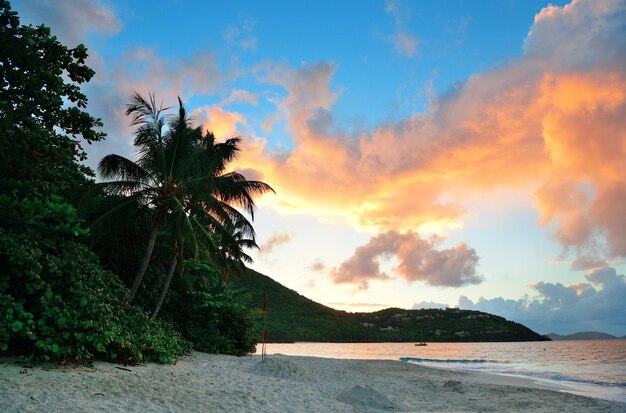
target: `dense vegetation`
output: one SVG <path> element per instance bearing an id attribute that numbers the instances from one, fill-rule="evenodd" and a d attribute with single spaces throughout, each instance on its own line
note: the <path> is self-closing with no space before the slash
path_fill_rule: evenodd
<path id="1" fill-rule="evenodd" d="M 260 309 L 267 300 L 269 310 L 267 316 L 267 337 L 270 342 L 314 341 L 329 342 L 416 342 L 422 340 L 434 342 L 511 341 L 534 341 L 547 339 L 524 326 L 497 316 L 477 311 L 454 309 L 445 309 L 407 310 L 391 308 L 371 313 L 351 313 L 335 310 L 315 302 L 285 287 L 262 274 L 249 270 L 245 277 L 232 281 L 240 288 L 244 289 L 248 292 L 244 299 L 247 305 L 253 309 Z"/>
<path id="2" fill-rule="evenodd" d="M 236 155 L 238 139 L 229 140 L 221 147 L 211 136 L 203 136 L 188 123 L 182 103 L 171 123 L 158 116 L 151 118 L 136 95 L 128 110 L 138 128 L 135 143 L 143 157 L 138 164 L 113 155 L 101 163 L 104 175 L 119 181 L 95 185 L 92 171 L 79 163 L 87 157 L 81 146 L 104 139 L 101 122 L 86 112 L 87 100 L 79 85 L 92 79 L 95 72 L 84 64 L 88 54 L 83 44 L 71 49 L 61 44 L 46 26 L 23 26 L 7 1 L 0 0 L 0 134 L 3 148 L 0 158 L 0 353 L 16 353 L 30 358 L 59 359 L 80 362 L 96 358 L 128 362 L 156 361 L 167 362 L 192 349 L 239 354 L 252 351 L 259 336 L 250 311 L 235 302 L 223 278 L 241 271 L 247 256 L 240 250 L 245 246 L 256 246 L 251 225 L 234 207 L 241 206 L 252 213 L 254 205 L 252 195 L 271 189 L 264 184 L 247 181 L 239 174 L 224 174 L 224 167 Z M 167 185 L 169 197 L 149 192 L 143 172 Z M 191 169 L 175 168 L 180 163 L 188 165 Z M 164 163 L 155 162 L 157 154 Z"/>

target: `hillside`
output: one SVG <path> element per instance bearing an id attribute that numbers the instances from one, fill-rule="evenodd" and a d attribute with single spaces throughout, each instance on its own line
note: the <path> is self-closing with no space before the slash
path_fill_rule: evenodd
<path id="1" fill-rule="evenodd" d="M 618 337 L 606 333 L 598 332 L 580 332 L 567 335 L 561 335 L 554 333 L 550 333 L 546 335 L 555 341 L 562 340 L 605 340 L 618 339 Z"/>
<path id="2" fill-rule="evenodd" d="M 261 309 L 265 295 L 269 303 L 268 320 L 268 339 L 273 342 L 314 341 L 321 342 L 405 342 L 420 341 L 422 334 L 425 341 L 436 342 L 505 341 L 536 341 L 548 339 L 518 323 L 508 321 L 501 317 L 477 311 L 450 309 L 405 310 L 396 308 L 390 308 L 371 313 L 350 313 L 333 309 L 317 303 L 278 283 L 264 275 L 250 269 L 245 276 L 231 282 L 235 288 L 244 291 L 240 296 L 240 300 L 250 308 Z"/>

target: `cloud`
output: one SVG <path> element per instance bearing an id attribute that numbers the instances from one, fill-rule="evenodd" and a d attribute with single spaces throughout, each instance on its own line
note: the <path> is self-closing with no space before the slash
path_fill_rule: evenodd
<path id="1" fill-rule="evenodd" d="M 391 42 L 392 40 L 394 46 L 394 50 L 399 54 L 407 57 L 411 57 L 415 56 L 417 51 L 418 41 L 417 37 L 410 34 L 406 32 L 398 32 L 391 37 Z"/>
<path id="2" fill-rule="evenodd" d="M 330 81 L 337 68 L 331 63 L 320 62 L 313 64 L 305 64 L 299 69 L 294 70 L 285 64 L 277 64 L 257 68 L 259 80 L 281 86 L 289 93 L 279 104 L 279 110 L 287 120 L 291 131 L 301 131 L 293 134 L 294 140 L 305 141 L 309 135 L 309 127 L 321 113 L 330 111 L 332 104 L 336 101 L 338 93 L 330 90 Z"/>
<path id="3" fill-rule="evenodd" d="M 623 56 L 616 52 L 615 45 L 619 48 L 624 47 L 624 40 L 620 37 L 613 39 L 612 35 L 624 31 L 624 13 L 626 9 L 626 5 L 623 1 L 607 0 L 574 0 L 570 4 L 560 7 L 550 5 L 541 10 L 535 17 L 533 25 L 524 43 L 524 49 L 528 58 L 534 60 L 547 61 L 565 68 L 578 68 L 595 67 L 599 65 L 614 66 L 624 64 Z"/>
<path id="4" fill-rule="evenodd" d="M 322 261 L 320 259 L 316 259 L 315 261 L 308 266 L 308 268 L 316 272 L 322 272 L 326 270 L 327 268 L 326 264 Z"/>
<path id="5" fill-rule="evenodd" d="M 287 243 L 291 241 L 293 237 L 293 233 L 289 232 L 281 232 L 279 233 L 273 233 L 270 237 L 265 243 L 260 246 L 260 253 L 264 254 L 268 254 L 273 251 L 276 246 Z"/>
<path id="6" fill-rule="evenodd" d="M 277 190 L 276 208 L 338 218 L 360 228 L 374 229 L 380 232 L 439 231 L 461 225 L 466 215 L 466 199 L 508 187 L 534 192 L 540 223 L 568 250 L 580 257 L 612 258 L 626 255 L 626 175 L 622 172 L 626 149 L 626 33 L 626 2 L 606 0 L 577 0 L 564 7 L 548 6 L 539 12 L 524 42 L 524 54 L 505 65 L 470 77 L 433 101 L 429 113 L 417 113 L 398 121 L 381 124 L 358 133 L 341 129 L 335 121 L 333 107 L 342 92 L 332 86 L 333 75 L 341 68 L 330 62 L 305 63 L 295 68 L 284 63 L 259 65 L 254 72 L 258 80 L 283 87 L 285 94 L 276 101 L 277 113 L 267 117 L 266 132 L 276 122 L 285 120 L 294 148 L 275 153 L 267 150 L 267 141 L 253 136 L 246 140 L 236 168 L 256 171 Z M 235 63 L 224 69 L 212 53 L 202 51 L 176 61 L 162 57 L 155 49 L 135 48 L 98 70 L 97 80 L 83 88 L 92 99 L 88 110 L 103 119 L 110 138 L 89 150 L 91 163 L 110 152 L 132 153 L 131 132 L 121 112 L 132 90 L 159 92 L 169 104 L 180 94 L 183 98 L 220 92 L 224 86 L 242 73 Z M 82 41 L 88 33 L 113 35 L 123 28 L 113 12 L 96 2 L 58 3 L 39 1 L 25 2 L 21 15 L 49 22 L 54 29 L 75 42 Z M 219 105 L 205 107 L 206 119 L 225 129 L 220 134 L 234 134 L 245 121 L 240 113 L 228 111 Z M 239 26 L 227 36 L 234 42 L 253 36 L 255 21 L 243 15 Z M 396 33 L 406 33 L 406 12 L 390 1 L 385 10 L 394 20 Z M 222 102 L 255 102 L 256 96 L 235 90 Z M 417 53 L 409 41 L 404 53 Z"/>
<path id="7" fill-rule="evenodd" d="M 224 34 L 224 38 L 229 44 L 245 50 L 256 50 L 258 43 L 258 39 L 254 34 L 254 29 L 259 22 L 246 15 L 239 15 L 239 23 L 237 26 L 233 25 L 229 26 Z"/>
<path id="8" fill-rule="evenodd" d="M 393 17 L 394 23 L 394 33 L 390 35 L 386 38 L 393 46 L 395 52 L 402 56 L 409 57 L 413 57 L 416 55 L 419 42 L 417 36 L 409 32 L 405 28 L 405 22 L 406 16 L 405 11 L 401 10 L 396 1 L 388 1 L 385 7 L 385 11 Z"/>
<path id="9" fill-rule="evenodd" d="M 125 52 L 120 60 L 111 64 L 111 70 L 107 75 L 116 89 L 121 91 L 136 90 L 142 93 L 157 91 L 163 96 L 166 102 L 175 102 L 178 96 L 184 99 L 194 96 L 210 95 L 216 92 L 227 82 L 236 78 L 240 73 L 235 65 L 222 70 L 217 59 L 213 53 L 206 51 L 200 51 L 179 59 L 166 58 L 159 55 L 155 49 L 136 47 Z"/>
<path id="10" fill-rule="evenodd" d="M 248 168 L 246 169 L 238 169 L 235 171 L 242 175 L 248 180 L 253 181 L 263 181 L 263 176 L 261 172 L 257 170 Z"/>
<path id="11" fill-rule="evenodd" d="M 572 270 L 587 270 L 604 267 L 608 265 L 606 261 L 602 259 L 596 257 L 582 256 L 584 257 L 579 257 L 574 260 L 571 265 Z"/>
<path id="12" fill-rule="evenodd" d="M 219 104 L 224 106 L 235 103 L 246 103 L 255 106 L 258 104 L 258 94 L 252 93 L 248 91 L 240 89 L 234 89 L 227 98 L 223 99 Z"/>
<path id="13" fill-rule="evenodd" d="M 201 118 L 199 120 L 205 130 L 213 133 L 218 139 L 235 137 L 239 135 L 237 125 L 247 123 L 245 118 L 241 113 L 227 111 L 216 105 L 212 106 L 205 106 L 194 111 L 194 115 Z"/>
<path id="14" fill-rule="evenodd" d="M 428 301 L 422 301 L 418 303 L 415 303 L 412 308 L 413 309 L 442 309 L 449 308 L 449 305 L 445 304 Z"/>
<path id="15" fill-rule="evenodd" d="M 115 15 L 113 11 L 97 1 L 87 0 L 59 1 L 47 0 L 30 0 L 22 3 L 19 9 L 20 15 L 24 21 L 34 25 L 45 24 L 53 29 L 53 34 L 57 36 L 61 42 L 71 47 L 85 42 L 86 35 L 92 33 L 99 33 L 107 35 L 115 35 L 122 29 L 122 25 Z"/>
<path id="16" fill-rule="evenodd" d="M 421 238 L 419 234 L 408 231 L 405 235 L 392 230 L 371 238 L 368 243 L 356 249 L 353 256 L 331 271 L 331 280 L 336 283 L 350 283 L 358 285 L 362 288 L 367 288 L 370 280 L 388 280 L 394 278 L 402 278 L 410 282 L 423 281 L 427 284 L 435 286 L 457 287 L 470 284 L 477 284 L 482 282 L 482 277 L 477 274 L 478 255 L 474 249 L 468 247 L 462 242 L 451 248 L 438 250 L 435 247 L 442 242 L 438 238 L 427 239 Z M 381 259 L 395 257 L 398 262 L 389 273 L 381 270 Z"/>
<path id="17" fill-rule="evenodd" d="M 337 66 L 322 62 L 292 68 L 285 65 L 266 67 L 263 80 L 283 87 L 287 94 L 278 104 L 293 139 L 293 149 L 279 153 L 268 152 L 263 139 L 247 142 L 241 165 L 261 170 L 280 195 L 275 207 L 322 216 L 340 217 L 356 227 L 386 231 L 440 231 L 461 225 L 466 214 L 466 199 L 508 188 L 534 193 L 540 222 L 564 247 L 580 256 L 614 257 L 626 255 L 626 215 L 620 212 L 626 209 L 626 176 L 622 171 L 626 155 L 626 78 L 625 3 L 612 1 L 576 1 L 565 7 L 548 7 L 538 14 L 525 42 L 524 54 L 505 65 L 473 76 L 433 101 L 429 113 L 417 113 L 399 121 L 382 124 L 358 133 L 343 130 L 334 122 L 333 105 L 341 94 L 330 85 Z M 553 32 L 561 33 L 558 43 L 551 38 Z M 397 11 L 390 2 L 390 14 Z"/>
<path id="18" fill-rule="evenodd" d="M 342 307 L 386 307 L 388 306 L 384 304 L 374 303 L 354 303 L 336 302 L 332 302 L 328 304 L 331 306 Z"/>
<path id="19" fill-rule="evenodd" d="M 125 105 L 129 101 L 132 91 L 137 91 L 145 96 L 149 93 L 155 93 L 165 106 L 176 106 L 179 95 L 184 103 L 192 96 L 205 95 L 215 93 L 239 75 L 239 69 L 234 66 L 222 70 L 214 55 L 209 52 L 197 52 L 181 59 L 172 59 L 161 57 L 155 49 L 133 48 L 128 50 L 117 60 L 109 61 L 107 67 L 100 72 L 96 79 L 84 87 L 85 92 L 90 99 L 89 112 L 102 119 L 108 135 L 106 140 L 88 148 L 89 165 L 94 167 L 104 155 L 115 153 L 134 159 L 134 150 L 132 146 L 134 129 L 129 126 L 129 119 L 124 115 Z M 235 112 L 228 112 L 217 106 L 207 106 L 197 110 L 194 114 L 198 116 L 197 123 L 205 121 L 218 138 L 236 136 L 237 129 L 236 125 L 245 123 L 243 116 Z"/>
<path id="20" fill-rule="evenodd" d="M 563 334 L 587 330 L 608 332 L 619 336 L 623 335 L 626 324 L 626 277 L 619 275 L 612 266 L 590 270 L 585 277 L 591 283 L 579 283 L 566 286 L 560 283 L 549 283 L 539 282 L 532 286 L 540 294 L 536 297 L 525 297 L 518 300 L 504 299 L 500 297 L 490 299 L 480 298 L 475 302 L 464 296 L 459 297 L 459 307 L 466 309 L 474 309 L 499 315 L 526 325 L 535 330 L 542 333 L 555 332 Z"/>

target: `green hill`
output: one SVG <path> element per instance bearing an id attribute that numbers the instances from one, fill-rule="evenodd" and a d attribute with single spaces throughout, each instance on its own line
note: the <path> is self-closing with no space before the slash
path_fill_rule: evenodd
<path id="1" fill-rule="evenodd" d="M 314 341 L 319 342 L 405 342 L 420 341 L 422 334 L 425 341 L 436 342 L 509 341 L 537 341 L 549 339 L 518 323 L 508 321 L 501 317 L 477 311 L 454 309 L 444 309 L 406 310 L 395 308 L 390 308 L 371 313 L 350 313 L 333 309 L 313 301 L 261 274 L 250 269 L 245 276 L 231 281 L 234 287 L 243 291 L 239 299 L 251 309 L 261 309 L 266 296 L 268 304 L 268 341 L 274 342 Z"/>

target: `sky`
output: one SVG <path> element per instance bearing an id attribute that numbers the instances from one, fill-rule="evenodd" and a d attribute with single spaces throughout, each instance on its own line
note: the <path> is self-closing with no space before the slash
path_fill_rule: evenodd
<path id="1" fill-rule="evenodd" d="M 12 2 L 25 24 L 47 24 L 68 47 L 83 43 L 90 49 L 88 64 L 98 73 L 83 89 L 89 99 L 88 112 L 103 119 L 107 140 L 87 147 L 90 167 L 112 152 L 134 159 L 133 131 L 122 112 L 133 90 L 146 94 L 153 91 L 167 105 L 175 105 L 178 95 L 193 112 L 195 123 L 223 138 L 241 136 L 243 149 L 231 167 L 249 178 L 267 181 L 277 192 L 258 199 L 254 223 L 260 250 L 252 252 L 254 269 L 320 303 L 345 311 L 375 311 L 387 307 L 413 308 L 456 307 L 486 311 L 525 324 L 539 333 L 596 330 L 621 336 L 626 334 L 626 0 L 538 1 L 534 0 L 468 1 L 210 1 L 24 0 Z"/>

